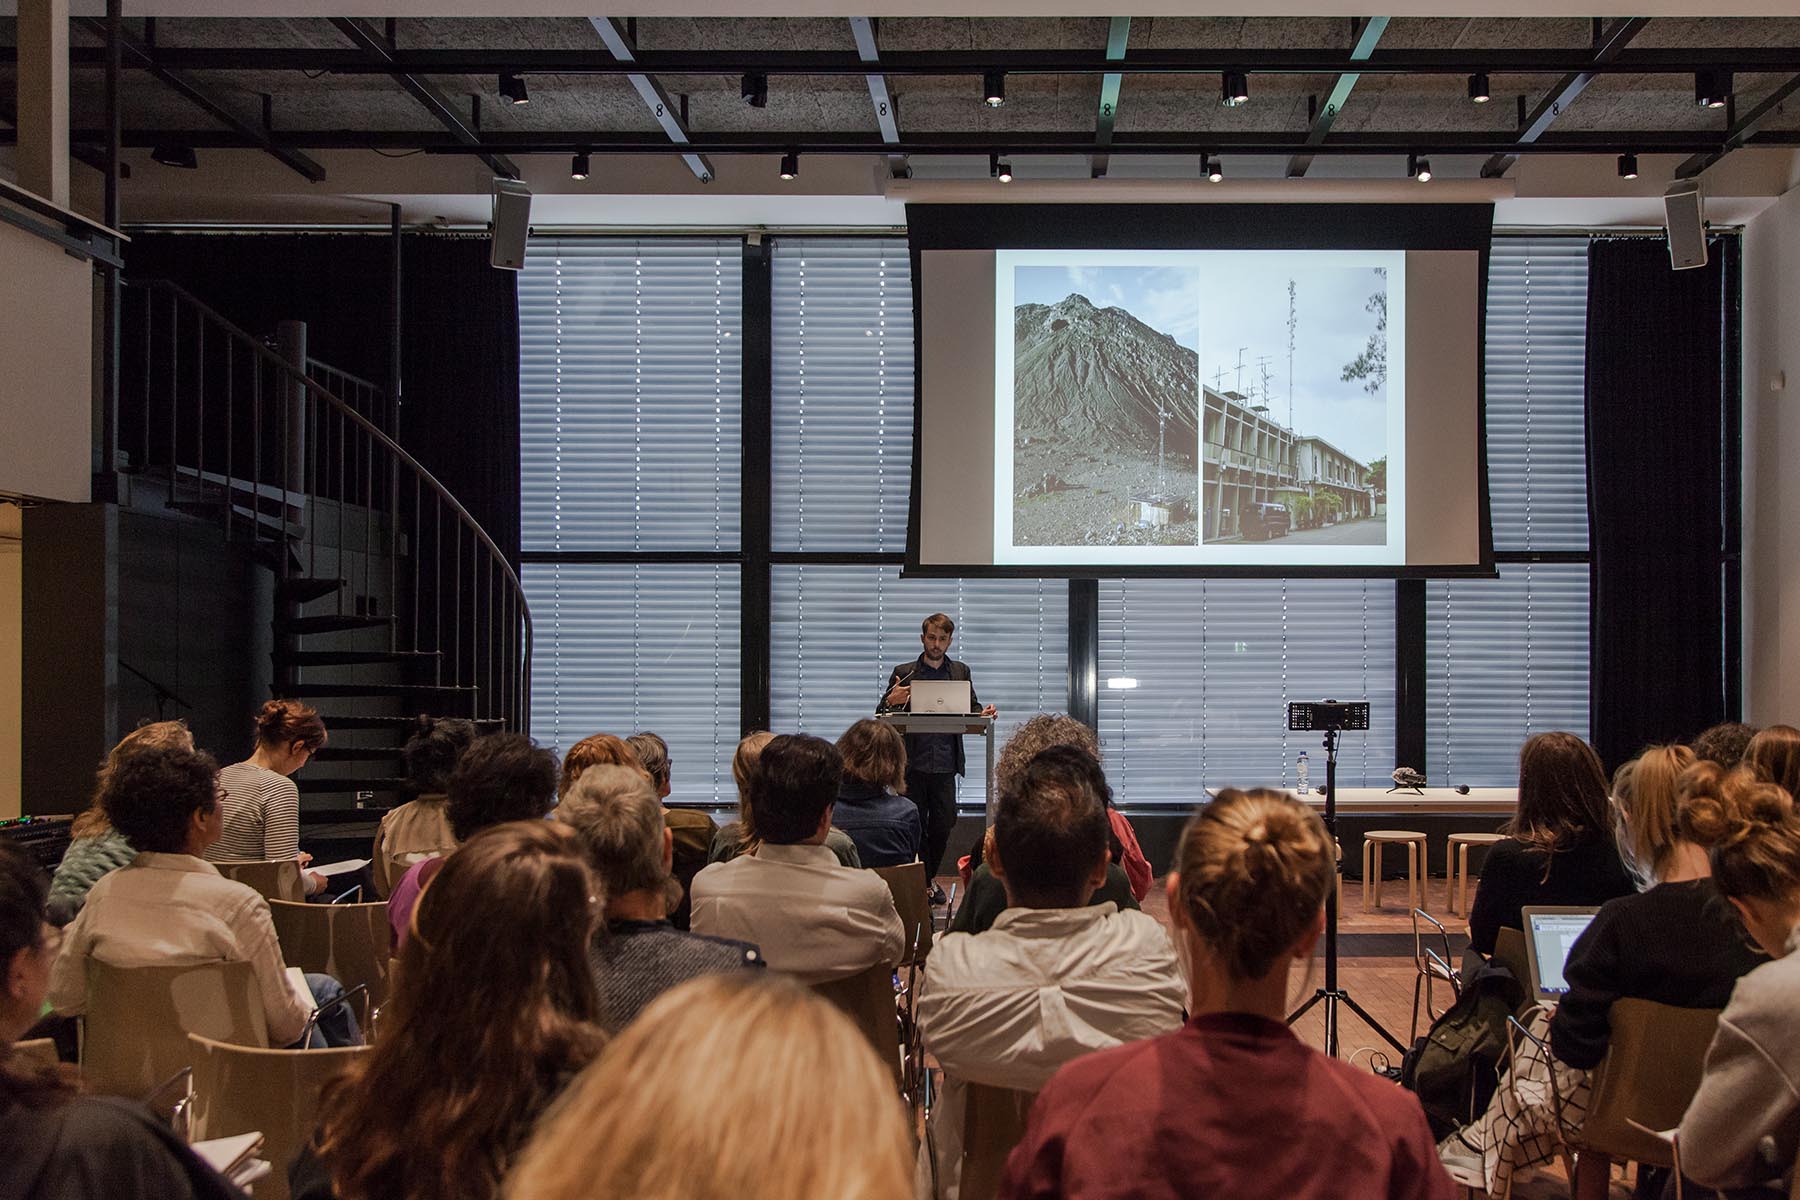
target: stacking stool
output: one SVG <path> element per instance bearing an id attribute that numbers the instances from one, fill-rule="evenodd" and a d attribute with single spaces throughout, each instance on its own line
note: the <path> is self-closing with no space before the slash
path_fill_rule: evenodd
<path id="1" fill-rule="evenodd" d="M 1471 846 L 1488 847 L 1504 839 L 1504 835 L 1493 833 L 1455 833 L 1448 836 L 1446 848 L 1447 886 L 1447 904 L 1450 914 L 1468 915 L 1467 895 L 1469 880 L 1469 851 Z"/>
<path id="2" fill-rule="evenodd" d="M 1363 835 L 1363 906 L 1366 911 L 1380 906 L 1382 851 L 1387 844 L 1399 844 L 1406 846 L 1409 894 L 1408 909 L 1418 907 L 1421 899 L 1427 841 L 1427 835 L 1421 832 L 1402 830 L 1370 830 Z"/>

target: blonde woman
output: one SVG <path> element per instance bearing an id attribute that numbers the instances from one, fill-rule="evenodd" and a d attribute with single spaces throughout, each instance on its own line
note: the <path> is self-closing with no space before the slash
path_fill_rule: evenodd
<path id="1" fill-rule="evenodd" d="M 1150 1196 L 1232 1197 L 1236 1200 L 1335 1200 L 1341 1197 L 1385 1197 L 1389 1200 L 1449 1200 L 1455 1188 L 1436 1160 L 1430 1132 L 1416 1099 L 1390 1082 L 1305 1046 L 1284 1024 L 1294 968 L 1310 962 L 1324 927 L 1324 902 L 1334 880 L 1333 846 L 1318 816 L 1285 792 L 1225 790 L 1187 824 L 1168 883 L 1169 909 L 1189 980 L 1191 1019 L 1174 1033 L 1089 1054 L 1065 1066 L 1039 1094 L 1024 1137 L 1007 1162 L 1000 1189 L 1002 1200 L 1114 1200 Z"/>
<path id="2" fill-rule="evenodd" d="M 910 1195 L 910 1142 L 890 1076 L 850 1020 L 804 988 L 783 978 L 714 976 L 687 982 L 658 999 L 577 1078 L 526 1148 L 504 1191 L 509 1200 L 906 1200 Z"/>
<path id="3" fill-rule="evenodd" d="M 750 796 L 750 783 L 763 749 L 776 735 L 768 731 L 755 731 L 743 737 L 734 753 L 732 771 L 739 801 L 739 819 L 720 828 L 714 836 L 708 859 L 709 864 L 729 861 L 742 854 L 754 854 L 762 841 L 754 832 Z M 831 849 L 842 866 L 862 867 L 855 844 L 846 833 L 834 827 L 829 831 L 824 845 Z"/>

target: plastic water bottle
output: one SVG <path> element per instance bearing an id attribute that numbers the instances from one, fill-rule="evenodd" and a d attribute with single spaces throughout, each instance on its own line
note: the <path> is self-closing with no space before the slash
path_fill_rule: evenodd
<path id="1" fill-rule="evenodd" d="M 1307 751 L 1300 751 L 1296 764 L 1297 790 L 1299 795 L 1305 795 L 1309 793 L 1309 763 Z"/>

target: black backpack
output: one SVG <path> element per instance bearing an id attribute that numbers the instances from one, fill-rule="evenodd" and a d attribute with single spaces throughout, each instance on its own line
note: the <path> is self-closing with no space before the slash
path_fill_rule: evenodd
<path id="1" fill-rule="evenodd" d="M 1402 1063 L 1401 1084 L 1418 1095 L 1435 1137 L 1441 1140 L 1480 1116 L 1491 1099 L 1507 1056 L 1507 1018 L 1515 1013 L 1524 999 L 1522 985 L 1506 967 L 1489 964 L 1478 968 L 1465 980 L 1458 999 L 1408 1051 Z"/>

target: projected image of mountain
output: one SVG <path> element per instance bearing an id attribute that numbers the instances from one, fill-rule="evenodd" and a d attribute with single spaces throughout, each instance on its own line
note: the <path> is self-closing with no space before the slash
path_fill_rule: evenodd
<path id="1" fill-rule="evenodd" d="M 1014 544 L 1019 545 L 1197 544 L 1199 391 L 1198 276 L 1192 271 L 1163 268 L 1018 267 L 1015 273 L 1014 344 Z"/>

